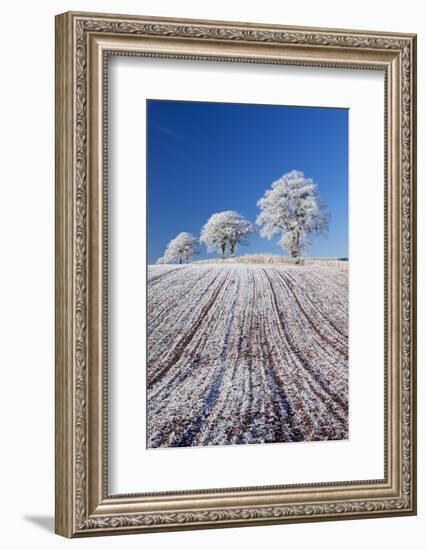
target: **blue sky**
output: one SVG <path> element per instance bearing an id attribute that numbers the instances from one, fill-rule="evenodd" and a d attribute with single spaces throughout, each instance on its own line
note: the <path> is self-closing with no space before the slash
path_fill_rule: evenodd
<path id="1" fill-rule="evenodd" d="M 256 203 L 270 185 L 282 175 L 294 169 L 301 171 L 317 183 L 319 195 L 326 204 L 331 216 L 328 238 L 318 236 L 306 256 L 348 257 L 348 109 L 214 103 L 147 100 L 147 139 L 148 261 L 153 264 L 164 252 L 167 243 L 179 233 L 185 230 L 199 237 L 201 228 L 213 213 L 225 210 L 237 210 L 254 224 L 259 211 Z M 269 241 L 258 234 L 251 235 L 250 246 L 238 247 L 237 254 L 259 253 L 288 254 L 277 243 L 279 236 Z M 217 256 L 201 245 L 199 259 Z"/>

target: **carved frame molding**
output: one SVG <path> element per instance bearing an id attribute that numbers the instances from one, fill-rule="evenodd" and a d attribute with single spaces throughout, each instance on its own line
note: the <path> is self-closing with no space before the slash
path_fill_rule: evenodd
<path id="1" fill-rule="evenodd" d="M 416 263 L 415 197 L 416 39 L 415 35 L 322 29 L 293 28 L 242 23 L 182 20 L 69 12 L 56 18 L 56 435 L 56 532 L 67 537 L 121 533 L 369 517 L 414 514 L 416 509 L 415 351 Z M 386 357 L 386 419 L 385 480 L 292 486 L 193 491 L 144 495 L 108 495 L 106 472 L 106 356 L 105 221 L 106 139 L 105 135 L 106 59 L 109 55 L 127 55 L 257 63 L 279 63 L 326 67 L 368 68 L 385 72 L 385 150 L 387 203 L 386 222 Z"/>

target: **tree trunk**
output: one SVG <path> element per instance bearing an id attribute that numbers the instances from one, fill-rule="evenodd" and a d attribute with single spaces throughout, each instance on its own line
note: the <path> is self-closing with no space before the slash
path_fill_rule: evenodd
<path id="1" fill-rule="evenodd" d="M 224 258 L 225 257 L 225 253 L 226 243 L 221 243 L 221 258 Z"/>
<path id="2" fill-rule="evenodd" d="M 182 264 L 182 258 L 179 259 L 179 264 Z"/>
<path id="3" fill-rule="evenodd" d="M 293 232 L 291 236 L 290 243 L 289 252 L 290 250 L 291 256 L 292 258 L 296 258 L 297 254 L 296 241 L 295 232 Z"/>
<path id="4" fill-rule="evenodd" d="M 292 236 L 291 244 L 290 249 L 291 257 L 297 259 L 300 253 L 300 248 L 299 244 L 300 238 L 300 234 L 297 230 Z"/>
<path id="5" fill-rule="evenodd" d="M 299 264 L 300 262 L 300 257 L 299 259 L 300 253 L 300 232 L 298 231 L 296 232 L 295 241 L 295 256 L 297 259 L 296 263 Z"/>
<path id="6" fill-rule="evenodd" d="M 236 245 L 235 241 L 232 241 L 231 239 L 230 244 L 230 256 L 232 256 L 233 258 L 235 251 L 235 245 Z"/>

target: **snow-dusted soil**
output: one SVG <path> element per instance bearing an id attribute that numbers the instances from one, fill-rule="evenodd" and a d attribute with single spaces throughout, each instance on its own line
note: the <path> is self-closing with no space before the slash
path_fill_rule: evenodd
<path id="1" fill-rule="evenodd" d="M 174 447 L 346 439 L 348 435 L 348 320 L 347 271 L 317 265 L 299 266 L 283 266 L 236 264 L 190 264 L 182 266 L 175 265 L 149 266 L 148 274 L 147 442 L 149 447 Z"/>

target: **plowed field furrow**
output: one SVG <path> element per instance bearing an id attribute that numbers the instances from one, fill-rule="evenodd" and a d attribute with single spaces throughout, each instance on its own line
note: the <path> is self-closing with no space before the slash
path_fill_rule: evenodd
<path id="1" fill-rule="evenodd" d="M 147 447 L 178 447 L 346 439 L 348 435 L 348 333 L 347 272 L 328 267 L 313 265 L 292 266 L 236 264 L 190 264 L 183 266 L 150 266 L 148 272 L 147 325 L 148 353 L 147 364 Z"/>
<path id="2" fill-rule="evenodd" d="M 286 284 L 293 296 L 305 318 L 319 336 L 326 339 L 330 338 L 330 343 L 339 347 L 347 345 L 347 330 L 343 333 L 336 325 L 327 312 L 328 308 L 318 299 L 312 299 L 312 295 L 313 291 L 298 284 L 293 277 L 283 273 L 277 273 L 278 277 Z M 339 318 L 341 313 L 340 308 L 334 308 L 335 315 Z"/>

